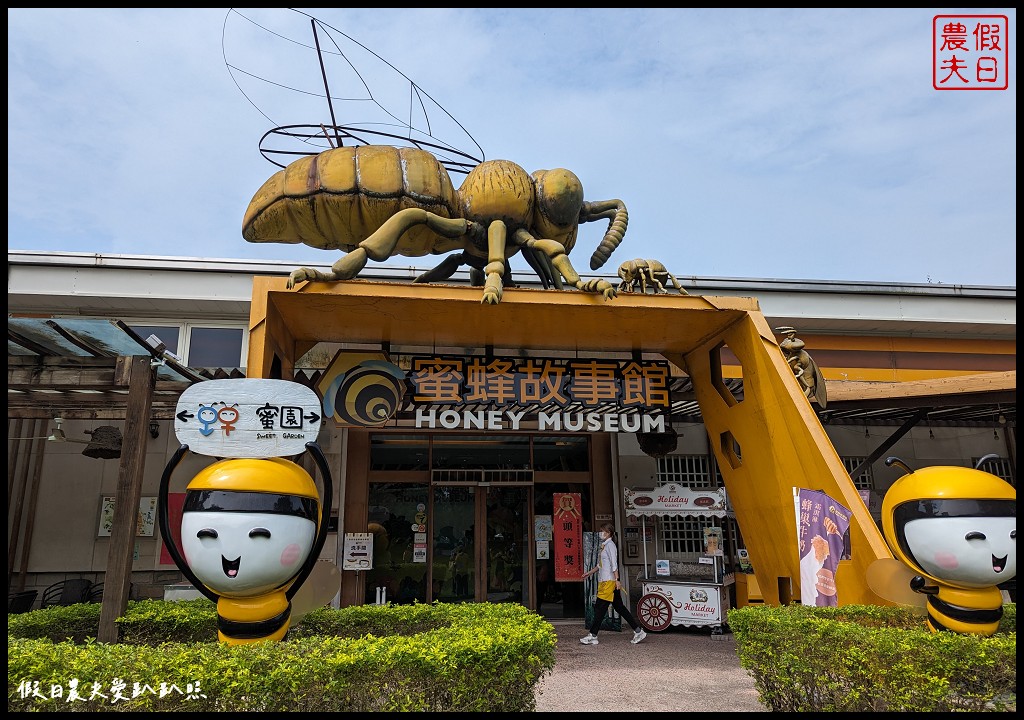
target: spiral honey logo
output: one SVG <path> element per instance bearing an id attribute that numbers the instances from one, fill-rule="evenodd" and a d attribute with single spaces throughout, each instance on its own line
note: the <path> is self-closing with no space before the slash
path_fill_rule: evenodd
<path id="1" fill-rule="evenodd" d="M 397 413 L 402 406 L 406 388 L 406 372 L 390 361 L 385 353 L 377 352 L 363 352 L 339 351 L 332 360 L 317 384 L 316 388 L 321 397 L 325 416 L 332 417 L 339 425 L 357 427 L 381 427 Z"/>

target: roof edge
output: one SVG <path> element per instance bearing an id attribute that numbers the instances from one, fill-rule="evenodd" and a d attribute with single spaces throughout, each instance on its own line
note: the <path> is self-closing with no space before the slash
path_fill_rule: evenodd
<path id="1" fill-rule="evenodd" d="M 721 294 L 732 295 L 758 291 L 923 295 L 1016 299 L 1016 287 L 961 284 L 799 279 L 717 277 L 676 275 L 677 279 L 685 288 L 700 288 L 704 293 L 718 289 L 730 291 Z M 163 270 L 245 273 L 257 275 L 286 275 L 293 269 L 311 263 L 281 260 L 210 258 L 178 256 L 140 255 L 55 251 L 8 250 L 8 265 L 22 265 Z M 431 268 L 425 267 L 376 264 L 361 271 L 362 278 L 387 278 L 392 279 L 413 278 Z M 517 277 L 529 278 L 534 276 L 528 271 L 513 271 Z M 611 274 L 589 273 L 598 277 L 618 277 Z M 468 277 L 468 271 L 460 271 L 455 275 L 464 274 Z M 329 264 L 313 266 L 327 269 Z"/>

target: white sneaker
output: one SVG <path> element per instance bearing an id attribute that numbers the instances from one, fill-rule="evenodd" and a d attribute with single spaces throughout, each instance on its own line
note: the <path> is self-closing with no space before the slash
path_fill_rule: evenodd
<path id="1" fill-rule="evenodd" d="M 646 638 L 647 634 L 642 628 L 637 628 L 631 641 L 632 644 L 636 644 L 640 642 Z"/>
<path id="2" fill-rule="evenodd" d="M 600 643 L 596 635 L 589 634 L 588 635 L 580 639 L 580 643 L 587 645 L 596 645 Z"/>

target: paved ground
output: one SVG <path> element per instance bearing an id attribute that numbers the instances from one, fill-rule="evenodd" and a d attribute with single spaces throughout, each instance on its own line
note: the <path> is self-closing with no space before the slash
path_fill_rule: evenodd
<path id="1" fill-rule="evenodd" d="M 554 620 L 553 624 L 558 636 L 555 669 L 537 684 L 537 712 L 598 711 L 626 712 L 644 711 L 768 712 L 759 701 L 752 678 L 739 665 L 734 637 L 729 633 L 713 638 L 707 628 L 688 629 L 674 626 L 661 633 L 649 633 L 644 641 L 636 645 L 629 644 L 632 634 L 627 625 L 623 632 L 601 631 L 598 646 L 579 644 L 579 638 L 587 634 L 582 622 Z"/>

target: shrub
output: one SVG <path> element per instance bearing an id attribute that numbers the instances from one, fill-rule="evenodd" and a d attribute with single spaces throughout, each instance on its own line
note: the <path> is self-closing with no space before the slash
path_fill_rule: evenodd
<path id="1" fill-rule="evenodd" d="M 922 615 L 907 608 L 851 605 L 838 608 L 750 606 L 728 611 L 728 622 L 734 634 L 741 666 L 753 677 L 761 702 L 774 711 L 992 711 L 1015 710 L 1016 666 L 1015 604 L 1006 606 L 999 632 L 990 637 L 970 634 L 932 633 L 926 627 Z"/>
<path id="2" fill-rule="evenodd" d="M 551 625 L 525 607 L 513 604 L 426 604 L 317 609 L 304 616 L 284 641 L 231 646 L 216 641 L 214 605 L 206 599 L 176 603 L 157 601 L 132 602 L 119 624 L 123 642 L 107 645 L 82 636 L 89 617 L 94 638 L 100 613 L 75 606 L 59 608 L 68 619 L 50 618 L 61 630 L 47 630 L 33 612 L 9 617 L 8 666 L 8 709 L 16 711 L 373 711 L 533 711 L 535 684 L 554 667 L 555 632 Z M 81 700 L 68 701 L 72 681 Z M 95 684 L 104 697 L 90 697 Z M 53 687 L 59 688 L 60 697 L 51 697 Z"/>

